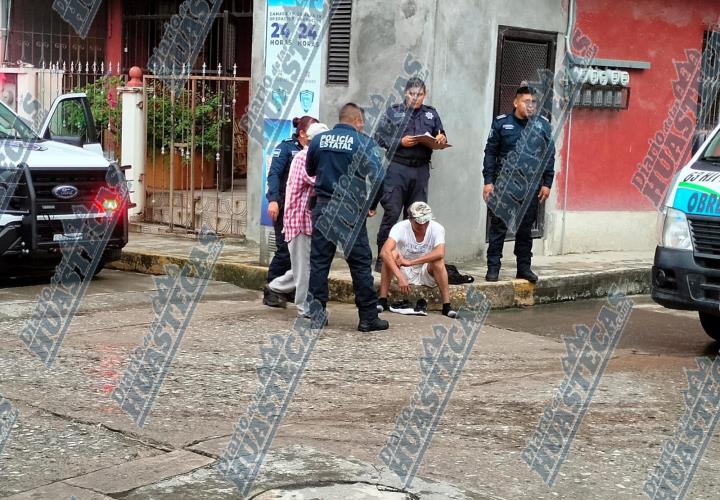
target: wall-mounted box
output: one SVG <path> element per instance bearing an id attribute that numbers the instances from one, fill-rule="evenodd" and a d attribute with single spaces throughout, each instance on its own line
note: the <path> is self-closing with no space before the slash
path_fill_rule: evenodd
<path id="1" fill-rule="evenodd" d="M 596 85 L 586 84 L 574 95 L 574 106 L 581 108 L 608 109 L 621 110 L 629 108 L 629 102 L 630 88 L 626 87 L 606 85 Z"/>

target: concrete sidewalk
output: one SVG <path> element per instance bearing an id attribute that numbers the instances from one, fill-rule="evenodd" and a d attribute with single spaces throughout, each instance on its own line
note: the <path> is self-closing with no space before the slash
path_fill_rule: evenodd
<path id="1" fill-rule="evenodd" d="M 598 252 L 587 254 L 575 254 L 559 256 L 539 256 L 533 258 L 533 269 L 541 278 L 535 286 L 524 280 L 514 280 L 515 271 L 514 260 L 507 260 L 497 283 L 484 282 L 485 266 L 481 261 L 456 263 L 461 274 L 471 274 L 475 279 L 475 284 L 491 300 L 494 309 L 606 296 L 611 285 L 615 284 L 627 294 L 649 293 L 651 280 L 650 273 L 653 257 L 652 252 Z M 183 265 L 196 242 L 193 238 L 170 234 L 130 232 L 130 243 L 124 249 L 122 259 L 107 266 L 116 269 L 162 275 L 165 264 Z M 260 290 L 264 286 L 267 267 L 259 265 L 259 247 L 252 243 L 227 240 L 214 272 L 213 279 L 234 284 L 241 287 Z M 335 258 L 329 278 L 330 300 L 353 303 L 354 297 L 350 274 L 346 263 L 340 258 Z M 417 288 L 416 295 L 427 298 L 431 308 L 438 308 L 440 301 L 437 289 Z M 455 308 L 463 304 L 467 285 L 451 286 L 452 303 Z M 379 274 L 375 273 L 375 282 L 379 287 Z"/>

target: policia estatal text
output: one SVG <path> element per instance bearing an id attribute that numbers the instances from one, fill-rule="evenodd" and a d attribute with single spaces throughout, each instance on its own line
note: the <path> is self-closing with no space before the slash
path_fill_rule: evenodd
<path id="1" fill-rule="evenodd" d="M 332 129 L 314 137 L 308 149 L 306 168 L 308 175 L 316 177 L 315 190 L 316 196 L 312 213 L 313 229 L 310 259 L 309 301 L 316 300 L 325 308 L 328 300 L 328 277 L 332 261 L 336 253 L 337 241 L 332 241 L 322 230 L 328 227 L 327 221 L 335 221 L 335 216 L 330 214 L 333 191 L 349 181 L 349 189 L 364 194 L 364 202 L 367 197 L 366 179 L 371 182 L 380 175 L 382 164 L 375 150 L 377 145 L 367 136 L 361 133 L 364 125 L 364 111 L 355 104 L 347 103 L 340 111 L 338 124 Z M 368 240 L 366 226 L 366 213 L 361 213 L 359 219 L 345 222 L 354 225 L 360 224 L 358 235 L 349 251 L 345 249 L 346 259 L 351 272 L 356 304 L 359 316 L 358 330 L 365 332 L 388 329 L 389 323 L 378 318 L 377 295 L 373 285 L 372 266 L 372 255 Z M 363 163 L 361 167 L 350 171 L 354 158 L 360 155 L 355 161 Z"/>

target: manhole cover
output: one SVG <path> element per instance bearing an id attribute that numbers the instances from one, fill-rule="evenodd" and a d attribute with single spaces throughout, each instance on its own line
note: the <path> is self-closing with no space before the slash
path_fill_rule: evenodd
<path id="1" fill-rule="evenodd" d="M 394 491 L 385 491 L 382 486 L 378 486 L 359 483 L 352 484 L 338 484 L 314 487 L 306 487 L 295 489 L 290 488 L 270 490 L 259 495 L 253 498 L 260 500 L 333 500 L 341 498 L 344 500 L 373 500 L 377 499 L 388 500 L 412 500 L 413 497 L 405 493 Z"/>

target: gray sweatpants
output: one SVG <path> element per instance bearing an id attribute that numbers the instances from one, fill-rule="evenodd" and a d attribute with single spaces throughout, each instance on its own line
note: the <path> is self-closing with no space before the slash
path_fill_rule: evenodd
<path id="1" fill-rule="evenodd" d="M 301 233 L 293 238 L 288 244 L 291 263 L 291 269 L 281 276 L 276 278 L 267 285 L 272 290 L 279 293 L 289 293 L 295 290 L 295 304 L 300 314 L 310 315 L 310 311 L 309 304 L 306 303 L 310 273 L 310 258 L 311 236 Z"/>

